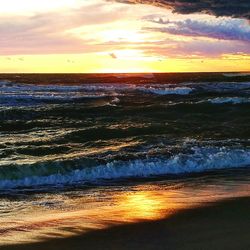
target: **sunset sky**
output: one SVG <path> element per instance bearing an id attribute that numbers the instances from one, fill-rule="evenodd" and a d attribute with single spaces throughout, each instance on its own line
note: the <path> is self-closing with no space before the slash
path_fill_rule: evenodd
<path id="1" fill-rule="evenodd" d="M 250 71 L 250 18 L 249 13 L 250 5 L 248 0 L 231 1 L 227 0 L 178 0 L 174 1 L 166 0 L 122 0 L 118 1 L 106 0 L 45 0 L 41 1 L 31 0 L 0 0 L 0 72 L 90 72 L 160 72 L 213 71 Z"/>

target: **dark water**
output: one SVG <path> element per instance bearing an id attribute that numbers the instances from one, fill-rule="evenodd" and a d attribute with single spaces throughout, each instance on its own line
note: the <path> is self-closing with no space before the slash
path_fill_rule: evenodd
<path id="1" fill-rule="evenodd" d="M 218 80 L 210 79 L 208 75 L 200 80 L 197 73 L 195 82 L 182 77 L 181 81 L 174 83 L 169 78 L 157 80 L 152 76 L 143 76 L 135 81 L 117 75 L 117 82 L 112 78 L 111 84 L 105 77 L 105 81 L 77 84 L 76 76 L 72 77 L 72 83 L 63 84 L 63 77 L 58 76 L 57 81 L 42 83 L 39 77 L 32 76 L 32 82 L 20 79 L 2 80 L 0 84 L 0 187 L 1 191 L 19 188 L 34 188 L 45 186 L 79 186 L 91 184 L 99 185 L 105 181 L 115 181 L 134 178 L 165 178 L 191 173 L 203 173 L 219 169 L 223 171 L 236 168 L 243 168 L 243 172 L 249 173 L 250 158 L 250 77 L 243 75 L 244 81 L 232 81 L 236 76 L 238 80 L 242 75 L 218 75 Z"/>

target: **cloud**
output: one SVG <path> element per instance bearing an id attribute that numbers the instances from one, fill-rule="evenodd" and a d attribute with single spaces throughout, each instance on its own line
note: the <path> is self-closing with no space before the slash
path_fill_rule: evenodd
<path id="1" fill-rule="evenodd" d="M 213 57 L 233 53 L 243 53 L 250 54 L 250 29 L 246 20 L 226 18 L 219 18 L 196 15 L 192 20 L 172 14 L 168 11 L 150 6 L 138 6 L 121 4 L 99 0 L 81 1 L 88 5 L 80 5 L 73 8 L 68 8 L 63 11 L 55 10 L 51 11 L 26 15 L 0 15 L 0 54 L 5 56 L 16 55 L 20 57 L 24 55 L 61 54 L 71 54 L 100 52 L 114 59 L 127 57 L 127 54 L 121 56 L 117 51 L 132 50 L 139 50 L 146 54 L 148 58 L 155 56 L 155 58 L 170 57 L 198 57 L 209 56 Z M 155 5 L 167 6 L 167 2 L 174 4 L 188 2 L 183 0 L 169 1 L 165 0 L 145 1 L 134 1 L 130 0 L 125 2 L 156 3 Z M 142 39 L 138 39 L 126 31 L 130 29 L 135 29 L 137 34 L 142 34 Z M 166 35 L 170 33 L 176 35 L 189 36 L 188 38 Z M 119 32 L 123 32 L 123 39 L 119 39 Z M 168 14 L 169 19 L 159 18 Z M 145 57 L 140 56 L 137 58 L 145 60 Z M 203 37 L 216 38 L 214 39 L 204 39 Z M 131 26 L 126 26 L 128 22 Z M 67 63 L 72 63 L 71 59 Z M 195 1 L 189 1 L 190 4 Z M 113 51 L 116 53 L 108 53 Z M 197 0 L 196 3 L 201 3 Z"/>
<path id="2" fill-rule="evenodd" d="M 147 28 L 153 31 L 157 31 L 170 34 L 197 37 L 205 37 L 218 39 L 225 40 L 237 40 L 239 41 L 250 42 L 250 27 L 245 20 L 238 19 L 231 19 L 227 18 L 217 21 L 210 22 L 202 20 L 200 21 L 188 19 L 180 21 L 163 20 L 163 18 L 151 19 L 145 18 L 150 21 L 165 26 L 163 27 L 159 27 Z"/>
<path id="3" fill-rule="evenodd" d="M 168 38 L 150 45 L 146 45 L 140 48 L 148 55 L 160 56 L 164 57 L 185 59 L 192 58 L 218 58 L 225 54 L 235 54 L 239 53 L 250 54 L 250 48 L 249 43 L 245 43 L 236 41 L 226 40 L 213 40 L 199 39 L 172 41 Z"/>
<path id="4" fill-rule="evenodd" d="M 57 11 L 26 15 L 4 15 L 0 16 L 0 55 L 10 55 L 55 54 L 84 53 L 99 52 L 106 49 L 107 45 L 99 46 L 95 46 L 96 38 L 94 34 L 97 26 L 108 24 L 120 20 L 126 16 L 126 7 L 119 5 L 107 4 L 107 2 L 96 0 L 92 2 L 76 8 L 62 11 Z M 70 31 L 83 27 L 85 28 L 93 26 L 94 27 L 88 29 L 93 31 L 88 33 L 81 32 L 75 33 Z"/>
<path id="5" fill-rule="evenodd" d="M 236 18 L 242 18 L 250 20 L 250 0 L 117 0 L 118 2 L 136 4 L 138 3 L 143 4 L 149 4 L 153 5 L 167 8 L 171 9 L 176 13 L 183 14 L 204 13 L 213 15 L 218 17 L 221 16 L 226 16 Z"/>

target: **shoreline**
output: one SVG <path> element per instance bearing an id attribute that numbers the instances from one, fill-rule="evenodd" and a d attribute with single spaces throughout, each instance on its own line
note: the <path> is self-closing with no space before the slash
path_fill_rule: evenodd
<path id="1" fill-rule="evenodd" d="M 76 236 L 66 238 L 48 239 L 41 242 L 18 245 L 1 246 L 1 250 L 52 250 L 57 249 L 64 250 L 69 249 L 73 250 L 88 249 L 117 249 L 121 250 L 134 249 L 168 249 L 172 250 L 218 249 L 250 249 L 250 215 L 249 211 L 250 207 L 250 196 L 241 198 L 229 199 L 222 201 L 207 203 L 205 206 L 185 209 L 177 212 L 170 216 L 164 219 L 152 221 L 141 222 L 116 226 L 104 229 L 100 229 L 92 231 Z"/>

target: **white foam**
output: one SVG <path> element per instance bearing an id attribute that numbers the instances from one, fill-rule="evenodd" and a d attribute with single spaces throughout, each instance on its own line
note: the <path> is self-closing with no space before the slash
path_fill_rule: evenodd
<path id="1" fill-rule="evenodd" d="M 122 96 L 133 93 L 145 93 L 155 95 L 188 95 L 192 93 L 205 92 L 231 93 L 236 91 L 237 93 L 241 92 L 245 94 L 250 93 L 250 82 L 245 82 L 239 83 L 231 82 L 227 83 L 223 82 L 213 83 L 185 83 L 178 85 L 164 83 L 164 84 L 126 84 L 115 83 L 76 85 L 42 85 L 18 84 L 6 81 L 0 82 L 0 104 L 5 106 L 30 105 L 36 105 L 38 102 L 43 103 L 47 101 L 74 101 L 83 98 L 91 98 L 114 97 Z M 206 100 L 213 103 L 232 103 L 236 104 L 238 103 L 249 102 L 249 98 L 240 98 L 233 97 L 230 99 L 224 99 L 214 98 L 216 99 Z"/>
<path id="2" fill-rule="evenodd" d="M 190 94 L 193 90 L 192 88 L 186 87 L 180 87 L 170 88 L 172 87 L 166 88 L 157 88 L 152 87 L 148 88 L 141 88 L 142 91 L 149 93 L 151 93 L 159 95 L 186 95 Z"/>
<path id="3" fill-rule="evenodd" d="M 61 85 L 41 85 L 21 84 L 5 81 L 0 83 L 0 96 L 1 94 L 0 104 L 4 106 L 17 106 L 19 105 L 23 106 L 36 105 L 37 103 L 41 103 L 49 101 L 63 101 L 65 102 L 70 101 L 74 101 L 78 100 L 82 98 L 91 98 L 114 97 L 124 95 L 125 92 L 130 93 L 136 91 L 144 92 L 159 95 L 170 95 L 174 94 L 179 95 L 185 95 L 190 93 L 192 89 L 188 87 L 177 87 L 175 88 L 168 84 L 160 84 L 156 85 L 148 84 L 141 85 L 127 84 L 98 84 L 76 85 L 67 86 Z M 111 103 L 113 105 L 117 103 Z"/>
<path id="4" fill-rule="evenodd" d="M 216 98 L 208 99 L 207 102 L 209 102 L 213 104 L 225 104 L 229 103 L 233 104 L 250 103 L 250 98 L 244 97 L 220 97 Z"/>
<path id="5" fill-rule="evenodd" d="M 0 93 L 1 97 L 0 102 L 1 105 L 9 106 L 26 105 L 34 105 L 38 102 L 55 101 L 73 101 L 78 100 L 84 98 L 100 98 L 112 96 L 119 96 L 119 94 L 114 92 L 112 87 L 110 90 L 108 86 L 107 92 L 103 88 L 103 86 L 99 86 L 99 89 L 92 86 L 77 86 L 45 85 L 14 84 L 9 82 L 3 82 L 0 85 Z"/>
<path id="6" fill-rule="evenodd" d="M 114 105 L 115 106 L 120 103 L 120 99 L 117 97 L 115 97 L 111 100 L 110 105 Z"/>
<path id="7" fill-rule="evenodd" d="M 43 185 L 67 185 L 90 182 L 95 183 L 103 179 L 110 180 L 125 178 L 133 178 L 137 177 L 141 178 L 146 177 L 173 174 L 195 173 L 218 169 L 236 168 L 243 167 L 250 167 L 250 150 L 221 148 L 213 148 L 207 147 L 201 148 L 195 147 L 193 149 L 194 153 L 186 154 L 181 153 L 168 159 L 158 158 L 143 160 L 136 160 L 125 162 L 112 162 L 105 165 L 101 165 L 90 168 L 83 168 L 72 171 L 65 175 L 59 174 L 55 174 L 47 176 L 35 176 L 35 175 L 14 180 L 0 180 L 0 189 L 10 189 L 20 187 L 31 187 Z"/>

